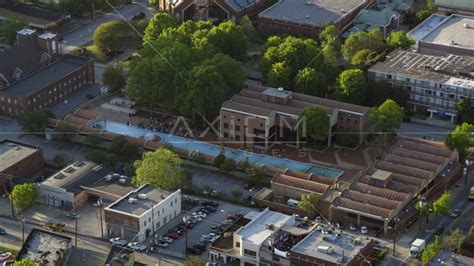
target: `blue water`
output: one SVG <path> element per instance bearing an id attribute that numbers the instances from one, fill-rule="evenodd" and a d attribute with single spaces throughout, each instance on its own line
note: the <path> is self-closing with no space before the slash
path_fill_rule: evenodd
<path id="1" fill-rule="evenodd" d="M 130 136 L 138 138 L 148 134 L 152 134 L 160 137 L 161 139 L 160 143 L 172 145 L 172 146 L 213 156 L 217 156 L 219 154 L 221 147 L 217 145 L 177 136 L 150 130 L 115 122 L 108 121 L 104 124 L 99 125 L 99 127 L 111 132 Z M 286 159 L 240 150 L 229 148 L 224 148 L 225 154 L 226 157 L 234 159 L 236 161 L 244 161 L 248 158 L 249 163 L 258 165 L 261 164 L 282 169 L 289 169 L 295 171 L 307 173 L 312 173 L 316 175 L 331 178 L 335 178 L 341 175 L 342 171 L 317 165 Z"/>

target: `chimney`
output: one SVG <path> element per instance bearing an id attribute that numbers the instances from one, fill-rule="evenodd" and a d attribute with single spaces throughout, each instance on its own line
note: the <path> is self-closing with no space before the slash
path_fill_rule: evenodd
<path id="1" fill-rule="evenodd" d="M 48 32 L 43 34 L 38 37 L 38 42 L 40 46 L 43 50 L 51 55 L 56 55 L 61 53 L 61 46 L 59 38 L 57 34 L 52 33 Z"/>
<path id="2" fill-rule="evenodd" d="M 17 33 L 17 45 L 22 44 L 26 42 L 35 38 L 36 38 L 37 34 L 35 30 L 26 28 L 25 29 L 19 30 Z"/>

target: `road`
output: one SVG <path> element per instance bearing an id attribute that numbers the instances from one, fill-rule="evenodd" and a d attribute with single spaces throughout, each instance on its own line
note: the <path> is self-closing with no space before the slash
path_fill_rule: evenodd
<path id="1" fill-rule="evenodd" d="M 104 265 L 105 260 L 110 250 L 111 246 L 108 242 L 92 238 L 78 236 L 78 245 L 74 248 L 70 258 L 68 261 L 68 265 L 84 265 L 93 266 Z M 15 247 L 19 250 L 22 244 L 22 227 L 20 222 L 5 218 L 0 217 L 0 223 L 7 233 L 5 236 L 0 236 L 0 246 L 4 244 L 9 247 Z M 173 266 L 182 265 L 182 262 L 169 258 L 158 258 L 158 254 L 145 254 L 141 253 L 136 256 L 136 259 L 147 265 L 154 265 Z M 33 228 L 38 228 L 38 227 L 25 222 L 25 240 L 30 232 Z M 74 245 L 74 235 L 69 233 L 63 233 L 72 238 L 72 239 Z"/>
<path id="2" fill-rule="evenodd" d="M 396 132 L 401 136 L 415 138 L 426 138 L 427 140 L 444 141 L 449 131 L 452 131 L 446 128 L 428 125 L 413 123 L 402 123 L 401 127 Z"/>
<path id="3" fill-rule="evenodd" d="M 75 48 L 84 46 L 92 42 L 92 37 L 95 30 L 98 26 L 109 21 L 117 19 L 121 19 L 125 18 L 129 20 L 134 16 L 141 12 L 145 13 L 147 18 L 151 18 L 155 13 L 146 7 L 147 0 L 134 0 L 131 4 L 123 6 L 122 8 L 117 11 L 121 14 L 119 15 L 113 9 L 109 12 L 104 14 L 99 18 L 94 21 L 87 21 L 85 25 L 73 31 L 65 33 L 63 36 L 63 53 L 69 53 Z"/>

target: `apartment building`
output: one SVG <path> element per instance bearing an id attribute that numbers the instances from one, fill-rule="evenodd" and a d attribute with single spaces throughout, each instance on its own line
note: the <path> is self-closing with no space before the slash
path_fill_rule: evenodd
<path id="1" fill-rule="evenodd" d="M 156 188 L 148 184 L 146 184 L 127 194 L 104 209 L 104 213 L 108 237 L 119 237 L 130 241 L 134 240 L 140 242 L 144 241 L 148 237 L 153 236 L 156 231 L 181 213 L 181 190 L 170 192 Z"/>
<path id="2" fill-rule="evenodd" d="M 242 148 L 256 148 L 268 151 L 275 143 L 281 143 L 299 147 L 302 140 L 297 131 L 299 114 L 303 108 L 312 105 L 321 106 L 327 113 L 329 117 L 329 128 L 327 145 L 331 145 L 335 138 L 337 132 L 347 131 L 352 132 L 359 137 L 360 144 L 366 136 L 368 130 L 367 119 L 370 108 L 357 105 L 297 93 L 278 88 L 274 88 L 255 85 L 250 85 L 222 105 L 220 112 L 220 131 L 222 140 L 238 145 Z"/>
<path id="3" fill-rule="evenodd" d="M 474 63 L 474 57 L 452 54 L 436 55 L 400 50 L 396 50 L 389 54 L 384 62 L 379 62 L 369 68 L 368 73 L 370 82 L 376 82 L 381 81 L 386 82 L 392 86 L 400 86 L 409 92 L 409 107 L 411 111 L 422 113 L 426 113 L 429 117 L 454 122 L 456 121 L 457 113 L 455 106 L 462 98 L 470 98 L 474 107 L 474 70 L 472 66 Z"/>
<path id="4" fill-rule="evenodd" d="M 295 215 L 287 215 L 266 209 L 261 212 L 252 211 L 242 217 L 226 230 L 218 240 L 211 245 L 210 250 L 210 260 L 225 264 L 234 263 L 244 266 L 269 265 L 290 265 L 289 252 L 291 248 L 309 234 L 316 227 L 316 223 L 309 221 L 297 221 Z"/>
<path id="5" fill-rule="evenodd" d="M 35 111 L 66 101 L 68 96 L 78 91 L 86 88 L 95 82 L 94 65 L 93 59 L 68 54 L 61 56 L 62 48 L 61 38 L 56 34 L 50 33 L 38 34 L 35 30 L 24 29 L 17 32 L 17 44 L 0 52 L 0 94 L 0 111 L 12 115 L 17 115 L 27 109 Z"/>
<path id="6" fill-rule="evenodd" d="M 314 36 L 318 34 L 322 26 L 326 23 L 332 22 L 336 24 L 338 30 L 342 31 L 349 26 L 360 11 L 371 6 L 378 1 L 374 0 L 321 0 L 315 1 L 309 0 L 280 0 L 258 14 L 258 22 L 259 30 L 270 33 L 286 33 L 301 36 Z"/>

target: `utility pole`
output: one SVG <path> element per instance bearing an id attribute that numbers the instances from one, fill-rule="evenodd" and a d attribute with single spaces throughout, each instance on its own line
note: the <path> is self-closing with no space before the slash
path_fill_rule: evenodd
<path id="1" fill-rule="evenodd" d="M 394 234 L 393 241 L 393 254 L 391 255 L 395 256 L 396 242 L 397 237 L 398 223 L 401 220 L 397 217 L 395 218 L 394 219 L 394 229 L 393 227 L 394 231 L 393 234 Z"/>
<path id="2" fill-rule="evenodd" d="M 23 217 L 21 221 L 22 227 L 22 244 L 24 244 L 25 240 L 25 232 L 24 228 L 25 220 Z"/>
<path id="3" fill-rule="evenodd" d="M 75 245 L 77 248 L 77 224 L 78 224 L 77 220 L 78 220 L 76 215 L 75 220 Z"/>
<path id="4" fill-rule="evenodd" d="M 103 228 L 103 224 L 102 209 L 102 199 L 101 197 L 98 201 L 99 212 L 100 220 L 101 237 L 104 238 Z"/>
<path id="5" fill-rule="evenodd" d="M 185 257 L 187 260 L 188 256 L 188 249 L 187 251 L 188 243 L 188 227 L 187 225 L 188 221 L 188 217 L 186 216 L 183 217 L 183 221 L 185 224 Z"/>
<path id="6" fill-rule="evenodd" d="M 91 0 L 92 4 L 92 20 L 95 20 L 95 0 Z"/>

